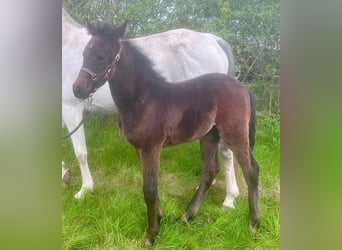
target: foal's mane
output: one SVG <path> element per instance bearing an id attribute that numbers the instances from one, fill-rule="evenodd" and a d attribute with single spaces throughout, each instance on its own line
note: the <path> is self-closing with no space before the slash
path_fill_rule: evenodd
<path id="1" fill-rule="evenodd" d="M 124 42 L 123 40 L 123 45 L 127 48 L 134 59 L 135 67 L 139 74 L 145 76 L 149 81 L 153 81 L 153 83 L 163 83 L 167 81 L 166 78 L 154 69 L 154 65 L 150 58 L 140 51 L 141 50 L 130 41 L 126 40 Z"/>

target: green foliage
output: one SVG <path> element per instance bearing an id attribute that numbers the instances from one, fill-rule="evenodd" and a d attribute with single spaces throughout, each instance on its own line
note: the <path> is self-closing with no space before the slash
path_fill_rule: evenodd
<path id="1" fill-rule="evenodd" d="M 245 83 L 246 85 L 251 91 L 255 97 L 257 105 L 257 111 L 261 113 L 266 115 L 270 115 L 279 116 L 280 112 L 279 100 L 280 94 L 280 89 L 278 84 L 274 84 L 265 82 L 258 82 L 254 83 Z"/>
<path id="2" fill-rule="evenodd" d="M 278 81 L 280 60 L 279 61 L 280 43 L 280 2 L 272 0 L 231 0 L 231 15 L 227 21 L 228 27 L 234 32 L 234 37 L 230 37 L 229 41 L 234 45 L 238 63 L 242 74 L 240 78 L 244 82 L 257 81 L 274 83 Z"/>
<path id="3" fill-rule="evenodd" d="M 239 80 L 249 85 L 256 96 L 259 111 L 269 114 L 279 114 L 279 86 L 280 64 L 280 2 L 273 0 L 231 0 L 222 2 L 221 14 L 217 19 L 217 29 L 221 30 L 219 34 L 232 44 L 239 73 Z M 230 32 L 225 31 L 229 28 Z"/>
<path id="4" fill-rule="evenodd" d="M 226 210 L 221 207 L 225 194 L 225 184 L 223 171 L 219 171 L 216 184 L 210 188 L 204 200 L 197 217 L 186 225 L 176 222 L 189 203 L 200 180 L 201 170 L 199 143 L 195 142 L 163 149 L 159 174 L 159 192 L 163 214 L 160 232 L 157 237 L 154 249 L 279 249 L 280 243 L 280 227 L 279 160 L 279 118 L 267 116 L 260 116 L 257 125 L 256 143 L 254 151 L 256 158 L 260 165 L 260 205 L 262 220 L 260 231 L 254 236 L 248 232 L 248 205 L 246 189 L 244 182 L 240 186 L 241 195 L 237 200 L 235 210 Z M 80 172 L 72 150 L 70 141 L 62 141 L 62 154 L 72 172 L 72 180 L 70 188 L 62 190 L 62 249 L 142 249 L 147 221 L 146 209 L 142 189 L 142 174 L 139 160 L 133 148 L 126 142 L 117 126 L 117 117 L 99 114 L 90 117 L 86 124 L 89 163 L 95 182 L 95 193 L 88 193 L 84 199 L 78 201 L 72 196 L 79 190 L 81 183 Z"/>
<path id="5" fill-rule="evenodd" d="M 263 116 L 261 120 L 259 118 L 258 125 L 261 129 L 261 131 L 263 131 L 267 132 L 267 135 L 265 135 L 265 138 L 262 143 L 267 144 L 270 148 L 275 149 L 280 148 L 280 117 L 278 116 Z"/>

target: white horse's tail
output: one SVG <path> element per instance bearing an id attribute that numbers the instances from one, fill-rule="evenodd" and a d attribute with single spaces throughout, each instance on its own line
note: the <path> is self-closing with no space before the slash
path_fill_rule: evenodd
<path id="1" fill-rule="evenodd" d="M 231 47 L 229 43 L 222 39 L 218 37 L 216 38 L 217 42 L 222 49 L 225 53 L 227 57 L 228 61 L 228 70 L 227 75 L 234 77 L 235 75 L 235 62 L 233 52 Z"/>

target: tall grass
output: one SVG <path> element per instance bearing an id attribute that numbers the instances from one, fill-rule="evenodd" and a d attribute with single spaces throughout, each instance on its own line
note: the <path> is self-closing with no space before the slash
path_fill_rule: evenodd
<path id="1" fill-rule="evenodd" d="M 279 249 L 280 242 L 279 205 L 280 207 L 279 166 L 279 118 L 259 117 L 257 128 L 257 135 L 255 149 L 255 156 L 260 165 L 260 204 L 262 223 L 259 232 L 255 235 L 250 234 L 248 228 L 248 204 L 245 184 L 241 186 L 241 194 L 236 203 L 236 208 L 232 210 L 223 209 L 222 205 L 225 195 L 225 186 L 223 173 L 219 172 L 216 184 L 210 188 L 197 216 L 187 224 L 182 224 L 176 221 L 182 214 L 190 201 L 201 176 L 201 165 L 198 141 L 166 149 L 162 152 L 159 176 L 159 192 L 163 215 L 160 231 L 156 239 L 153 249 Z M 81 183 L 79 167 L 72 150 L 70 141 L 62 141 L 62 157 L 72 172 L 72 182 L 70 188 L 62 188 L 62 243 L 63 249 L 141 249 L 144 241 L 144 231 L 147 224 L 146 206 L 143 198 L 142 187 L 142 177 L 140 162 L 134 149 L 127 143 L 118 129 L 116 116 L 93 115 L 86 123 L 89 165 L 93 174 L 95 185 L 95 191 L 87 194 L 83 200 L 77 200 L 72 197 L 79 190 Z"/>

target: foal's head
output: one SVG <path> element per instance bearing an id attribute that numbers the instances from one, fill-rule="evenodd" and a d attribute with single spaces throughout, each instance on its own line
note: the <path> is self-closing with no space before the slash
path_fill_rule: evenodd
<path id="1" fill-rule="evenodd" d="M 82 67 L 76 80 L 73 85 L 73 89 L 74 95 L 78 98 L 85 99 L 98 88 L 102 86 L 107 80 L 109 80 L 115 71 L 115 64 L 120 60 L 121 44 L 119 39 L 123 37 L 126 29 L 126 23 L 117 28 L 110 28 L 110 26 L 105 24 L 94 26 L 87 24 L 87 28 L 92 37 L 86 46 L 83 52 L 83 62 Z"/>

